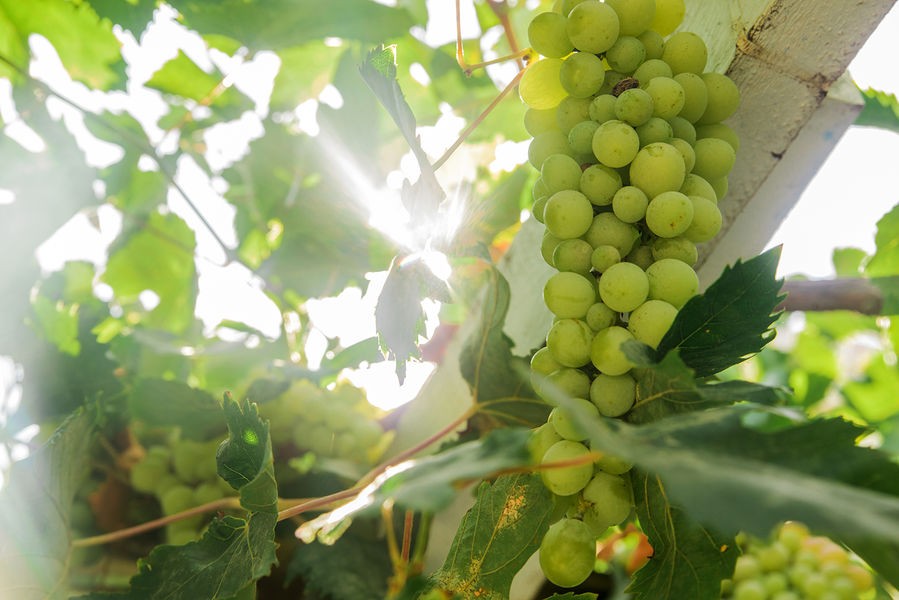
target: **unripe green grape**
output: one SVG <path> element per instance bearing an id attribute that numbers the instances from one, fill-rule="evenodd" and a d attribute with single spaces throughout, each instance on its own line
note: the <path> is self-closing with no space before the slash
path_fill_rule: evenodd
<path id="1" fill-rule="evenodd" d="M 590 227 L 593 219 L 593 211 L 591 203 L 582 192 L 571 190 L 562 190 L 552 195 L 547 202 L 544 212 L 544 222 L 548 230 L 557 237 L 564 240 L 579 237 L 586 233 Z"/>
<path id="2" fill-rule="evenodd" d="M 601 302 L 596 302 L 588 310 L 585 319 L 587 323 L 594 332 L 597 332 L 613 325 L 617 321 L 618 314 Z"/>
<path id="3" fill-rule="evenodd" d="M 653 240 L 650 247 L 651 249 L 653 260 L 656 261 L 666 258 L 670 258 L 679 260 L 692 267 L 698 261 L 698 252 L 694 243 L 682 236 L 677 236 L 673 238 L 657 238 Z"/>
<path id="4" fill-rule="evenodd" d="M 325 416 L 324 422 L 325 426 L 333 432 L 341 431 L 347 429 L 352 421 L 353 413 L 351 410 L 346 407 L 337 405 L 331 407 Z"/>
<path id="5" fill-rule="evenodd" d="M 609 474 L 616 475 L 622 475 L 632 469 L 633 463 L 609 454 L 603 454 L 601 458 L 594 463 L 595 468 L 594 473 L 596 473 L 596 469 Z"/>
<path id="6" fill-rule="evenodd" d="M 535 169 L 540 170 L 545 159 L 552 155 L 559 154 L 567 154 L 573 157 L 573 152 L 568 142 L 567 135 L 560 130 L 556 130 L 546 131 L 535 136 L 530 143 L 528 150 L 528 158 L 530 163 Z"/>
<path id="7" fill-rule="evenodd" d="M 595 164 L 582 171 L 579 181 L 579 189 L 590 201 L 593 205 L 602 206 L 610 204 L 615 193 L 620 189 L 622 184 L 620 175 L 613 169 L 604 165 L 599 164 Z"/>
<path id="8" fill-rule="evenodd" d="M 538 555 L 541 568 L 547 579 L 554 584 L 566 588 L 574 587 L 584 582 L 593 571 L 596 558 L 596 544 L 594 535 L 590 528 L 581 521 L 565 518 L 550 526 L 541 543 Z"/>
<path id="9" fill-rule="evenodd" d="M 732 579 L 736 583 L 743 581 L 754 579 L 760 576 L 762 572 L 761 565 L 756 557 L 748 554 L 744 554 L 737 557 L 734 572 Z"/>
<path id="10" fill-rule="evenodd" d="M 550 196 L 559 191 L 566 190 L 577 190 L 582 171 L 579 164 L 572 157 L 565 154 L 555 154 L 546 158 L 541 168 L 541 178 Z"/>
<path id="11" fill-rule="evenodd" d="M 720 231 L 722 224 L 722 216 L 716 204 L 707 198 L 699 196 L 688 196 L 693 206 L 693 219 L 688 229 L 684 232 L 684 236 L 692 242 L 699 243 L 711 240 Z"/>
<path id="12" fill-rule="evenodd" d="M 724 199 L 727 193 L 728 189 L 728 181 L 726 176 L 722 177 L 708 180 L 708 182 L 713 189 L 719 202 Z"/>
<path id="13" fill-rule="evenodd" d="M 546 469 L 541 470 L 541 476 L 545 485 L 551 492 L 560 496 L 568 496 L 578 493 L 589 483 L 593 474 L 593 463 L 588 462 L 566 467 Z M 589 449 L 580 443 L 563 439 L 549 448 L 541 460 L 541 464 L 551 463 L 576 459 L 583 457 L 590 453 Z"/>
<path id="14" fill-rule="evenodd" d="M 709 182 L 698 175 L 694 173 L 688 173 L 685 177 L 684 182 L 679 191 L 683 194 L 689 196 L 701 196 L 706 198 L 717 204 L 718 198 L 715 191 Z"/>
<path id="15" fill-rule="evenodd" d="M 680 84 L 684 91 L 685 100 L 684 105 L 679 114 L 679 116 L 692 124 L 696 122 L 704 113 L 708 105 L 708 91 L 705 83 L 701 76 L 694 73 L 678 73 L 673 78 Z"/>
<path id="16" fill-rule="evenodd" d="M 544 58 L 529 66 L 523 74 L 519 84 L 519 93 L 523 102 L 531 108 L 540 109 L 548 109 L 556 107 L 567 95 L 559 78 L 563 60 L 556 58 Z"/>
<path id="17" fill-rule="evenodd" d="M 612 200 L 613 212 L 617 218 L 626 223 L 635 223 L 641 220 L 645 215 L 649 201 L 647 196 L 640 188 L 633 186 L 627 186 L 619 189 L 615 194 Z"/>
<path id="18" fill-rule="evenodd" d="M 647 30 L 636 37 L 643 45 L 645 49 L 645 60 L 661 59 L 664 45 L 664 39 L 662 35 L 652 29 Z"/>
<path id="19" fill-rule="evenodd" d="M 214 480 L 217 476 L 217 468 L 216 453 L 218 444 L 214 443 L 207 446 L 206 450 L 200 457 L 195 465 L 195 473 L 199 481 L 207 481 Z"/>
<path id="20" fill-rule="evenodd" d="M 694 169 L 696 157 L 695 156 L 695 152 L 691 144 L 685 140 L 674 137 L 669 143 L 677 149 L 681 154 L 684 160 L 685 168 L 685 172 L 688 173 Z"/>
<path id="21" fill-rule="evenodd" d="M 802 597 L 795 592 L 791 590 L 784 590 L 786 591 L 777 592 L 772 596 L 771 596 L 770 600 L 802 600 Z"/>
<path id="22" fill-rule="evenodd" d="M 655 77 L 643 87 L 652 98 L 654 108 L 653 112 L 653 116 L 667 120 L 678 116 L 685 103 L 685 94 L 681 85 L 675 79 L 668 77 Z"/>
<path id="23" fill-rule="evenodd" d="M 764 586 L 758 579 L 751 579 L 737 583 L 734 588 L 733 596 L 734 600 L 766 600 L 767 596 Z"/>
<path id="24" fill-rule="evenodd" d="M 700 125 L 717 123 L 726 119 L 734 113 L 739 105 L 740 93 L 734 82 L 725 75 L 717 73 L 703 73 L 701 76 L 706 85 L 708 92 L 708 106 L 700 119 L 696 123 Z"/>
<path id="25" fill-rule="evenodd" d="M 524 125 L 527 132 L 534 138 L 541 133 L 558 129 L 556 117 L 556 110 L 554 106 L 553 108 L 539 110 L 532 108 L 526 109 L 524 117 Z"/>
<path id="26" fill-rule="evenodd" d="M 574 152 L 578 155 L 586 155 L 592 157 L 592 140 L 595 133 L 599 126 L 599 124 L 591 119 L 578 123 L 569 131 L 568 138 L 569 144 Z"/>
<path id="27" fill-rule="evenodd" d="M 178 485 L 166 491 L 160 498 L 163 513 L 168 516 L 193 508 L 194 504 L 194 492 L 190 487 L 183 485 Z"/>
<path id="28" fill-rule="evenodd" d="M 725 141 L 717 138 L 699 138 L 694 147 L 696 158 L 696 163 L 693 170 L 698 175 L 710 181 L 726 176 L 734 166 L 735 158 L 735 153 L 732 146 Z"/>
<path id="29" fill-rule="evenodd" d="M 678 309 L 682 308 L 685 303 L 698 292 L 699 283 L 697 275 L 690 266 L 680 260 L 672 259 L 662 259 L 652 264 L 646 272 L 649 284 L 649 298 L 663 300 L 671 304 Z"/>
<path id="30" fill-rule="evenodd" d="M 622 476 L 599 471 L 590 481 L 581 494 L 588 507 L 585 517 L 585 521 L 596 529 L 602 529 L 622 523 L 629 515 L 633 507 L 633 494 L 629 481 Z"/>
<path id="31" fill-rule="evenodd" d="M 153 462 L 161 466 L 168 467 L 171 461 L 172 453 L 170 449 L 165 446 L 156 445 L 149 448 L 145 457 L 144 460 Z"/>
<path id="32" fill-rule="evenodd" d="M 646 223 L 652 233 L 663 238 L 671 238 L 683 234 L 689 227 L 693 218 L 693 205 L 689 198 L 680 192 L 666 191 L 655 196 L 648 205 L 646 215 Z"/>
<path id="33" fill-rule="evenodd" d="M 623 80 L 629 76 L 627 75 L 610 69 L 605 72 L 604 82 L 598 93 L 601 95 L 612 95 L 617 85 Z"/>
<path id="34" fill-rule="evenodd" d="M 547 422 L 542 425 L 533 431 L 528 439 L 527 446 L 530 455 L 533 462 L 538 464 L 548 449 L 563 438 L 559 435 L 551 424 Z"/>
<path id="35" fill-rule="evenodd" d="M 544 216 L 545 206 L 548 201 L 549 196 L 542 196 L 536 200 L 532 206 L 531 211 L 535 219 L 540 223 L 544 223 Z"/>
<path id="36" fill-rule="evenodd" d="M 814 572 L 807 575 L 804 580 L 800 581 L 798 586 L 806 596 L 815 599 L 820 597 L 828 588 L 828 582 L 827 578 L 819 573 Z"/>
<path id="37" fill-rule="evenodd" d="M 195 482 L 199 480 L 196 471 L 196 465 L 202 459 L 200 452 L 199 445 L 194 442 L 188 440 L 184 440 L 175 444 L 172 449 L 172 465 L 177 476 L 184 482 Z"/>
<path id="38" fill-rule="evenodd" d="M 634 248 L 624 259 L 625 262 L 633 263 L 645 271 L 654 261 L 650 247 L 646 245 L 639 245 Z"/>
<path id="39" fill-rule="evenodd" d="M 666 121 L 657 117 L 653 117 L 646 123 L 636 128 L 638 136 L 640 149 L 654 143 L 669 143 L 673 136 L 673 130 L 670 124 Z"/>
<path id="40" fill-rule="evenodd" d="M 610 94 L 604 94 L 598 96 L 592 100 L 588 112 L 590 118 L 600 124 L 612 120 L 616 119 L 615 113 L 616 97 Z"/>
<path id="41" fill-rule="evenodd" d="M 621 261 L 621 256 L 619 252 L 614 246 L 608 245 L 601 245 L 592 250 L 591 259 L 591 265 L 597 272 L 602 273 L 606 271 L 611 266 Z"/>
<path id="42" fill-rule="evenodd" d="M 700 36 L 691 32 L 677 32 L 666 40 L 662 58 L 670 66 L 675 75 L 681 73 L 693 73 L 698 75 L 703 73 L 708 59 L 708 49 Z"/>
<path id="43" fill-rule="evenodd" d="M 622 257 L 627 255 L 631 250 L 639 237 L 639 232 L 635 226 L 621 221 L 611 212 L 596 214 L 589 229 L 583 237 L 594 248 L 604 245 L 614 246 Z"/>
<path id="44" fill-rule="evenodd" d="M 194 496 L 193 501 L 196 506 L 200 506 L 206 504 L 217 501 L 222 498 L 222 495 L 219 486 L 215 483 L 206 482 L 199 485 L 194 491 Z"/>
<path id="45" fill-rule="evenodd" d="M 619 120 L 612 120 L 602 123 L 595 133 L 592 143 L 593 152 L 599 162 L 611 168 L 623 167 L 631 162 L 638 153 L 640 142 L 637 132 L 629 125 Z"/>
<path id="46" fill-rule="evenodd" d="M 765 575 L 762 580 L 765 590 L 769 595 L 773 595 L 779 592 L 787 590 L 789 587 L 789 580 L 783 572 L 773 572 Z"/>
<path id="47" fill-rule="evenodd" d="M 532 198 L 536 201 L 538 198 L 549 195 L 549 191 L 544 182 L 542 177 L 538 177 L 534 182 L 532 189 Z"/>
<path id="48" fill-rule="evenodd" d="M 568 38 L 566 31 L 567 20 L 563 15 L 552 12 L 545 12 L 537 14 L 528 25 L 528 37 L 530 45 L 535 51 L 544 56 L 554 58 L 561 58 L 572 52 L 574 47 Z"/>
<path id="49" fill-rule="evenodd" d="M 562 0 L 560 6 L 560 10 L 561 14 L 567 16 L 573 8 L 585 0 Z"/>
<path id="50" fill-rule="evenodd" d="M 654 77 L 673 77 L 673 73 L 669 65 L 660 59 L 649 59 L 639 66 L 631 76 L 639 81 L 641 87 L 645 87 Z"/>
<path id="51" fill-rule="evenodd" d="M 170 474 L 165 474 L 156 481 L 153 491 L 158 498 L 160 498 L 169 490 L 174 487 L 182 485 L 181 481 L 174 475 Z"/>
<path id="52" fill-rule="evenodd" d="M 685 12 L 685 4 L 684 0 L 655 0 L 655 14 L 652 22 L 650 25 L 651 30 L 658 32 L 662 36 L 666 36 L 670 34 L 680 25 L 683 20 Z"/>
<path id="53" fill-rule="evenodd" d="M 572 96 L 568 96 L 560 101 L 556 112 L 557 122 L 562 132 L 567 136 L 573 127 L 579 123 L 589 119 L 589 107 L 593 98 L 577 98 Z"/>
<path id="54" fill-rule="evenodd" d="M 359 454 L 360 448 L 357 446 L 355 438 L 351 431 L 342 431 L 335 436 L 333 448 L 333 452 L 335 457 L 349 460 L 353 460 Z"/>
<path id="55" fill-rule="evenodd" d="M 591 281 L 579 274 L 568 272 L 562 272 L 554 275 L 546 282 L 544 289 L 544 302 L 549 310 L 558 317 L 567 318 L 582 319 L 591 305 L 596 301 L 595 286 Z"/>
<path id="56" fill-rule="evenodd" d="M 384 431 L 380 425 L 376 422 L 368 419 L 358 419 L 354 424 L 352 430 L 360 448 L 371 448 L 375 446 L 380 442 L 384 435 Z"/>
<path id="57" fill-rule="evenodd" d="M 590 363 L 590 349 L 594 333 L 585 321 L 574 319 L 561 319 L 552 326 L 547 335 L 547 347 L 555 360 L 566 367 L 578 368 Z"/>
<path id="58" fill-rule="evenodd" d="M 852 564 L 846 567 L 846 575 L 852 580 L 858 592 L 865 592 L 873 586 L 873 578 L 870 572 L 860 565 Z"/>
<path id="59" fill-rule="evenodd" d="M 130 475 L 130 481 L 133 488 L 139 492 L 150 493 L 156 490 L 158 480 L 168 473 L 168 466 L 160 464 L 158 461 L 152 461 L 145 459 L 131 467 Z"/>
<path id="60" fill-rule="evenodd" d="M 697 139 L 712 138 L 718 138 L 724 140 L 732 146 L 735 152 L 739 152 L 739 138 L 735 131 L 729 126 L 723 123 L 713 123 L 715 124 L 699 125 L 696 129 Z"/>
<path id="61" fill-rule="evenodd" d="M 544 347 L 537 351 L 532 358 L 530 362 L 530 381 L 534 389 L 541 395 L 539 391 L 542 387 L 548 375 L 564 367 L 555 360 L 549 350 Z"/>
<path id="62" fill-rule="evenodd" d="M 652 143 L 641 149 L 632 162 L 629 169 L 630 179 L 630 184 L 639 188 L 650 198 L 654 200 L 659 195 L 665 192 L 673 192 L 682 186 L 685 175 L 685 165 L 681 153 L 672 145 L 665 143 Z M 690 224 L 686 222 L 684 229 Z M 679 235 L 680 231 L 672 235 Z M 646 217 L 649 217 L 649 208 Z M 673 237 L 670 235 L 662 237 Z M 654 230 L 657 235 L 661 235 Z"/>
<path id="63" fill-rule="evenodd" d="M 589 401 L 581 398 L 572 398 L 571 403 L 577 409 L 567 406 L 557 406 L 550 412 L 549 421 L 558 434 L 564 439 L 577 442 L 585 440 L 588 436 L 588 432 L 581 423 L 583 414 L 595 418 L 600 417 L 597 407 Z"/>
<path id="64" fill-rule="evenodd" d="M 839 576 L 831 577 L 830 580 L 831 589 L 836 595 L 839 600 L 855 600 L 858 594 L 854 583 L 847 575 L 840 575 Z M 773 572 L 771 575 L 775 575 Z"/>
<path id="65" fill-rule="evenodd" d="M 682 139 L 689 143 L 692 147 L 696 140 L 696 130 L 690 122 L 681 116 L 678 116 L 668 120 L 668 122 L 672 129 L 672 137 Z"/>
<path id="66" fill-rule="evenodd" d="M 648 345 L 653 348 L 657 348 L 662 339 L 670 328 L 678 312 L 675 307 L 661 300 L 648 300 L 633 311 L 629 317 L 628 328 L 637 340 Z"/>
<path id="67" fill-rule="evenodd" d="M 634 404 L 636 393 L 636 383 L 630 375 L 624 374 L 615 376 L 603 374 L 599 374 L 592 382 L 590 390 L 590 399 L 597 407 L 601 415 L 608 417 L 618 417 L 628 412 Z"/>
<path id="68" fill-rule="evenodd" d="M 616 100 L 615 113 L 618 120 L 623 121 L 634 127 L 644 124 L 654 115 L 654 106 L 653 99 L 647 91 L 639 88 L 634 88 L 625 91 L 620 94 Z"/>
<path id="69" fill-rule="evenodd" d="M 570 54 L 564 61 L 560 73 L 560 80 L 563 87 L 572 97 L 592 99 L 593 95 L 602 87 L 605 75 L 605 69 L 600 58 L 593 54 L 581 52 Z"/>
<path id="70" fill-rule="evenodd" d="M 563 240 L 553 235 L 549 231 L 545 231 L 541 243 L 541 253 L 546 263 L 550 266 L 554 266 L 553 261 L 553 257 L 555 249 Z"/>
<path id="71" fill-rule="evenodd" d="M 610 48 L 618 38 L 620 27 L 618 15 L 612 7 L 597 0 L 588 0 L 575 6 L 569 14 L 566 29 L 569 39 L 578 50 L 594 54 L 601 54 Z"/>
<path id="72" fill-rule="evenodd" d="M 653 20 L 655 12 L 655 0 L 606 0 L 607 4 L 611 5 L 618 15 L 620 24 L 620 35 L 635 36 L 639 35 L 648 29 Z"/>
<path id="73" fill-rule="evenodd" d="M 791 554 L 789 550 L 782 543 L 775 542 L 759 549 L 756 553 L 760 565 L 764 571 L 783 571 L 790 562 Z"/>
<path id="74" fill-rule="evenodd" d="M 537 393 L 543 392 L 544 393 L 540 396 L 550 404 L 557 404 L 557 394 L 561 393 L 567 397 L 588 397 L 590 386 L 590 377 L 586 374 L 578 369 L 564 367 L 549 374 L 545 381 L 545 385 Z"/>
<path id="75" fill-rule="evenodd" d="M 597 333 L 593 340 L 591 351 L 591 360 L 596 368 L 604 375 L 624 375 L 634 366 L 621 349 L 621 344 L 635 338 L 628 330 L 618 326 L 611 326 Z M 603 407 L 599 406 L 601 413 Z"/>
<path id="76" fill-rule="evenodd" d="M 558 271 L 569 271 L 583 275 L 588 277 L 592 266 L 591 261 L 593 250 L 589 243 L 581 239 L 572 239 L 561 242 L 555 249 L 553 255 L 553 264 Z"/>
<path id="77" fill-rule="evenodd" d="M 634 36 L 621 35 L 615 43 L 605 54 L 606 60 L 614 71 L 625 74 L 633 72 L 646 58 L 646 50 L 642 42 Z"/>

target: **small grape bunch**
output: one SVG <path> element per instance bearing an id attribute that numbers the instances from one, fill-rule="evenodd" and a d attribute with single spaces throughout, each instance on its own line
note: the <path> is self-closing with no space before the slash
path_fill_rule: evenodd
<path id="1" fill-rule="evenodd" d="M 845 548 L 826 537 L 812 536 L 804 525 L 796 522 L 787 522 L 779 527 L 770 541 L 764 541 L 743 536 L 743 554 L 738 557 L 733 576 L 722 582 L 722 598 L 726 600 L 855 600 L 873 589 L 873 578 L 869 570 L 852 560 Z"/>

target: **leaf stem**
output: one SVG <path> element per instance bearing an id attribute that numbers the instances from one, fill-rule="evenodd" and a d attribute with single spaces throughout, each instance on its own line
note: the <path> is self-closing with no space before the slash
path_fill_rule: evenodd
<path id="1" fill-rule="evenodd" d="M 474 70 L 480 68 L 514 59 L 518 60 L 520 63 L 520 59 L 527 56 L 532 53 L 532 48 L 527 48 L 509 55 L 486 61 L 464 66 L 463 70 L 466 75 L 470 76 Z"/>
<path id="2" fill-rule="evenodd" d="M 488 0 L 488 4 L 502 25 L 505 35 L 513 55 L 519 54 L 518 45 L 511 22 L 508 15 L 508 7 L 505 0 Z M 521 56 L 517 56 L 518 69 L 522 70 L 526 67 L 521 60 Z"/>
<path id="3" fill-rule="evenodd" d="M 406 509 L 404 517 L 404 525 L 402 546 L 401 553 L 401 559 L 403 564 L 407 564 L 409 563 L 414 513 L 413 511 Z"/>
<path id="4" fill-rule="evenodd" d="M 432 513 L 421 513 L 420 520 L 414 546 L 414 551 L 411 558 L 410 566 L 411 574 L 417 574 L 423 569 L 424 556 L 427 549 L 429 540 L 431 527 L 434 517 Z"/>
<path id="5" fill-rule="evenodd" d="M 395 529 L 393 519 L 393 501 L 387 501 L 382 504 L 381 509 L 383 520 L 385 524 L 387 544 L 389 553 L 395 572 L 401 572 L 402 563 L 396 539 Z"/>

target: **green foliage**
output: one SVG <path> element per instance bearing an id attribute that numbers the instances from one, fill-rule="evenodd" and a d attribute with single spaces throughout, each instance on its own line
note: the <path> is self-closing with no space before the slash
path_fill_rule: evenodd
<path id="1" fill-rule="evenodd" d="M 865 90 L 860 90 L 865 100 L 865 104 L 863 109 L 856 119 L 855 125 L 876 127 L 892 131 L 899 132 L 899 105 L 895 95 L 869 88 Z"/>
<path id="2" fill-rule="evenodd" d="M 169 61 L 159 70 L 153 76 L 145 85 L 165 93 L 175 95 L 217 108 L 230 108 L 237 109 L 238 113 L 250 108 L 249 100 L 232 87 L 225 88 L 224 77 L 220 72 L 207 73 L 201 69 L 180 50 L 178 54 L 174 59 Z"/>
<path id="3" fill-rule="evenodd" d="M 181 382 L 147 378 L 136 381 L 128 400 L 128 406 L 132 417 L 154 427 L 180 427 L 184 437 L 201 441 L 208 439 L 213 434 L 222 432 L 220 405 L 211 395 L 204 391 L 192 388 Z M 250 400 L 256 401 L 251 395 Z"/>

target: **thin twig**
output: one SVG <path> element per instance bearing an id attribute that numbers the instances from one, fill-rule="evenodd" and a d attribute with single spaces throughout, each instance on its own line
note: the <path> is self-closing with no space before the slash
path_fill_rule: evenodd
<path id="1" fill-rule="evenodd" d="M 393 519 L 393 502 L 387 501 L 382 504 L 381 509 L 383 520 L 385 524 L 387 544 L 391 561 L 396 572 L 400 572 L 402 563 L 396 539 L 395 530 Z"/>
<path id="2" fill-rule="evenodd" d="M 508 16 L 506 1 L 488 0 L 488 4 L 502 25 L 507 41 L 514 56 L 520 54 L 517 41 L 514 32 L 511 22 Z M 525 67 L 520 55 L 516 58 L 519 70 L 523 70 Z"/>
<path id="3" fill-rule="evenodd" d="M 401 553 L 401 560 L 404 565 L 408 565 L 410 556 L 410 552 L 414 514 L 412 510 L 405 510 L 404 522 L 403 539 Z"/>
<path id="4" fill-rule="evenodd" d="M 884 308 L 884 295 L 881 288 L 870 280 L 862 278 L 840 278 L 840 279 L 805 281 L 787 281 L 781 290 L 788 296 L 775 310 L 796 311 L 817 311 L 848 310 L 867 315 L 881 315 Z M 899 290 L 899 277 L 883 278 L 882 282 Z"/>

